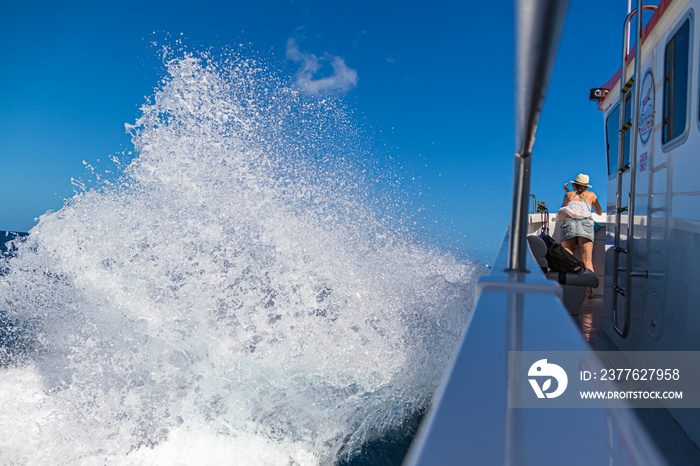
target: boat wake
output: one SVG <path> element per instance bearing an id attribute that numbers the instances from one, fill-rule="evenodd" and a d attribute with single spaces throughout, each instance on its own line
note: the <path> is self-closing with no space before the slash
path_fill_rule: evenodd
<path id="1" fill-rule="evenodd" d="M 358 135 L 338 98 L 308 97 L 255 61 L 234 57 L 218 60 L 198 54 L 166 59 L 167 76 L 134 125 L 129 125 L 136 156 L 121 167 L 121 176 L 75 195 L 60 211 L 45 214 L 11 259 L 3 259 L 6 272 L 0 279 L 0 313 L 11 344 L 0 343 L 0 459 L 2 463 L 60 464 L 331 464 L 353 457 L 365 443 L 397 428 L 426 407 L 468 321 L 478 269 L 386 227 L 379 217 L 372 177 L 353 153 Z"/>

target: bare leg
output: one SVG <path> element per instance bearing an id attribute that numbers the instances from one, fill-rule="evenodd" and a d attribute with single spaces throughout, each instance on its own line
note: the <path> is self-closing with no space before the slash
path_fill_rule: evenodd
<path id="1" fill-rule="evenodd" d="M 594 271 L 592 260 L 593 252 L 593 242 L 586 238 L 579 237 L 579 244 L 581 251 L 581 260 L 584 264 L 587 269 Z"/>
<path id="2" fill-rule="evenodd" d="M 576 242 L 576 237 L 574 237 L 567 240 L 561 242 L 561 244 L 569 253 L 574 254 L 574 250 Z"/>
<path id="3" fill-rule="evenodd" d="M 581 252 L 581 259 L 587 269 L 594 271 L 592 260 L 593 252 L 593 242 L 585 238 L 579 237 L 579 244 Z M 587 287 L 586 293 L 588 298 L 594 298 L 595 296 L 591 287 Z"/>

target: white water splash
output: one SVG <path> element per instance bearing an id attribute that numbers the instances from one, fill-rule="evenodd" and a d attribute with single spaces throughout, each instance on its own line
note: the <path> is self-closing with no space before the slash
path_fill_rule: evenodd
<path id="1" fill-rule="evenodd" d="M 355 132 L 340 104 L 329 97 L 320 102 L 298 94 L 254 62 L 234 58 L 222 62 L 187 56 L 167 62 L 168 76 L 131 130 L 137 157 L 125 168 L 122 179 L 76 195 L 60 212 L 44 214 L 0 281 L 0 309 L 22 324 L 30 350 L 6 354 L 0 384 L 0 462 L 38 464 L 331 464 L 354 453 L 364 442 L 402 424 L 412 414 L 425 409 L 469 318 L 476 267 L 456 261 L 452 256 L 416 244 L 384 227 L 373 212 L 367 172 L 351 157 Z"/>

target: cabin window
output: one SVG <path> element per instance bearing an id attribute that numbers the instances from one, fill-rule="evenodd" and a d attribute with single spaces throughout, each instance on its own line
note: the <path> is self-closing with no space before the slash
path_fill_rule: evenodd
<path id="1" fill-rule="evenodd" d="M 688 96 L 690 37 L 690 19 L 687 19 L 668 42 L 665 51 L 664 80 L 664 98 L 663 119 L 662 140 L 663 144 L 667 144 L 680 138 L 685 134 L 687 118 Z"/>
<path id="2" fill-rule="evenodd" d="M 619 145 L 620 123 L 619 106 L 609 114 L 606 123 L 606 139 L 607 149 L 608 171 L 608 176 L 616 175 L 618 169 Z M 626 131 L 624 137 L 623 167 L 629 163 L 630 131 Z M 629 96 L 633 94 L 630 92 L 626 100 L 626 111 L 627 123 L 631 120 L 631 108 Z"/>
<path id="3" fill-rule="evenodd" d="M 619 132 L 618 128 L 619 124 L 619 105 L 614 111 L 609 114 L 606 124 L 607 148 L 608 172 L 609 176 L 616 172 L 618 168 L 617 166 L 618 162 L 619 146 L 618 136 Z"/>

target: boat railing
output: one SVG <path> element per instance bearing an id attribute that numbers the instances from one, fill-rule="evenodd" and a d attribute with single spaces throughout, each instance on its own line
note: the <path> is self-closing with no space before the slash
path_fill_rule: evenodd
<path id="1" fill-rule="evenodd" d="M 526 376 L 509 364 L 511 355 L 532 351 L 592 353 L 562 302 L 562 289 L 558 283 L 547 280 L 529 252 L 527 237 L 531 160 L 536 130 L 550 78 L 569 3 L 565 0 L 523 0 L 516 3 L 516 98 L 515 159 L 511 226 L 490 275 L 480 280 L 477 287 L 477 300 L 470 323 L 451 368 L 436 394 L 405 461 L 404 465 L 465 464 L 513 465 L 520 464 L 665 464 L 639 422 L 621 400 L 607 400 L 600 408 L 522 408 L 517 405 Z"/>
<path id="2" fill-rule="evenodd" d="M 594 355 L 561 300 L 562 288 L 555 281 L 547 280 L 530 254 L 526 263 L 527 274 L 505 271 L 509 247 L 507 234 L 490 276 L 480 279 L 477 288 L 477 301 L 471 320 L 449 374 L 434 397 L 432 406 L 425 418 L 404 465 L 461 464 L 513 465 L 518 464 L 643 464 L 648 465 L 665 464 L 646 432 L 633 413 L 622 400 L 610 400 L 604 408 L 515 408 L 512 367 L 509 363 L 509 355 L 532 351 L 547 351 L 554 357 L 561 352 L 585 352 Z"/>

